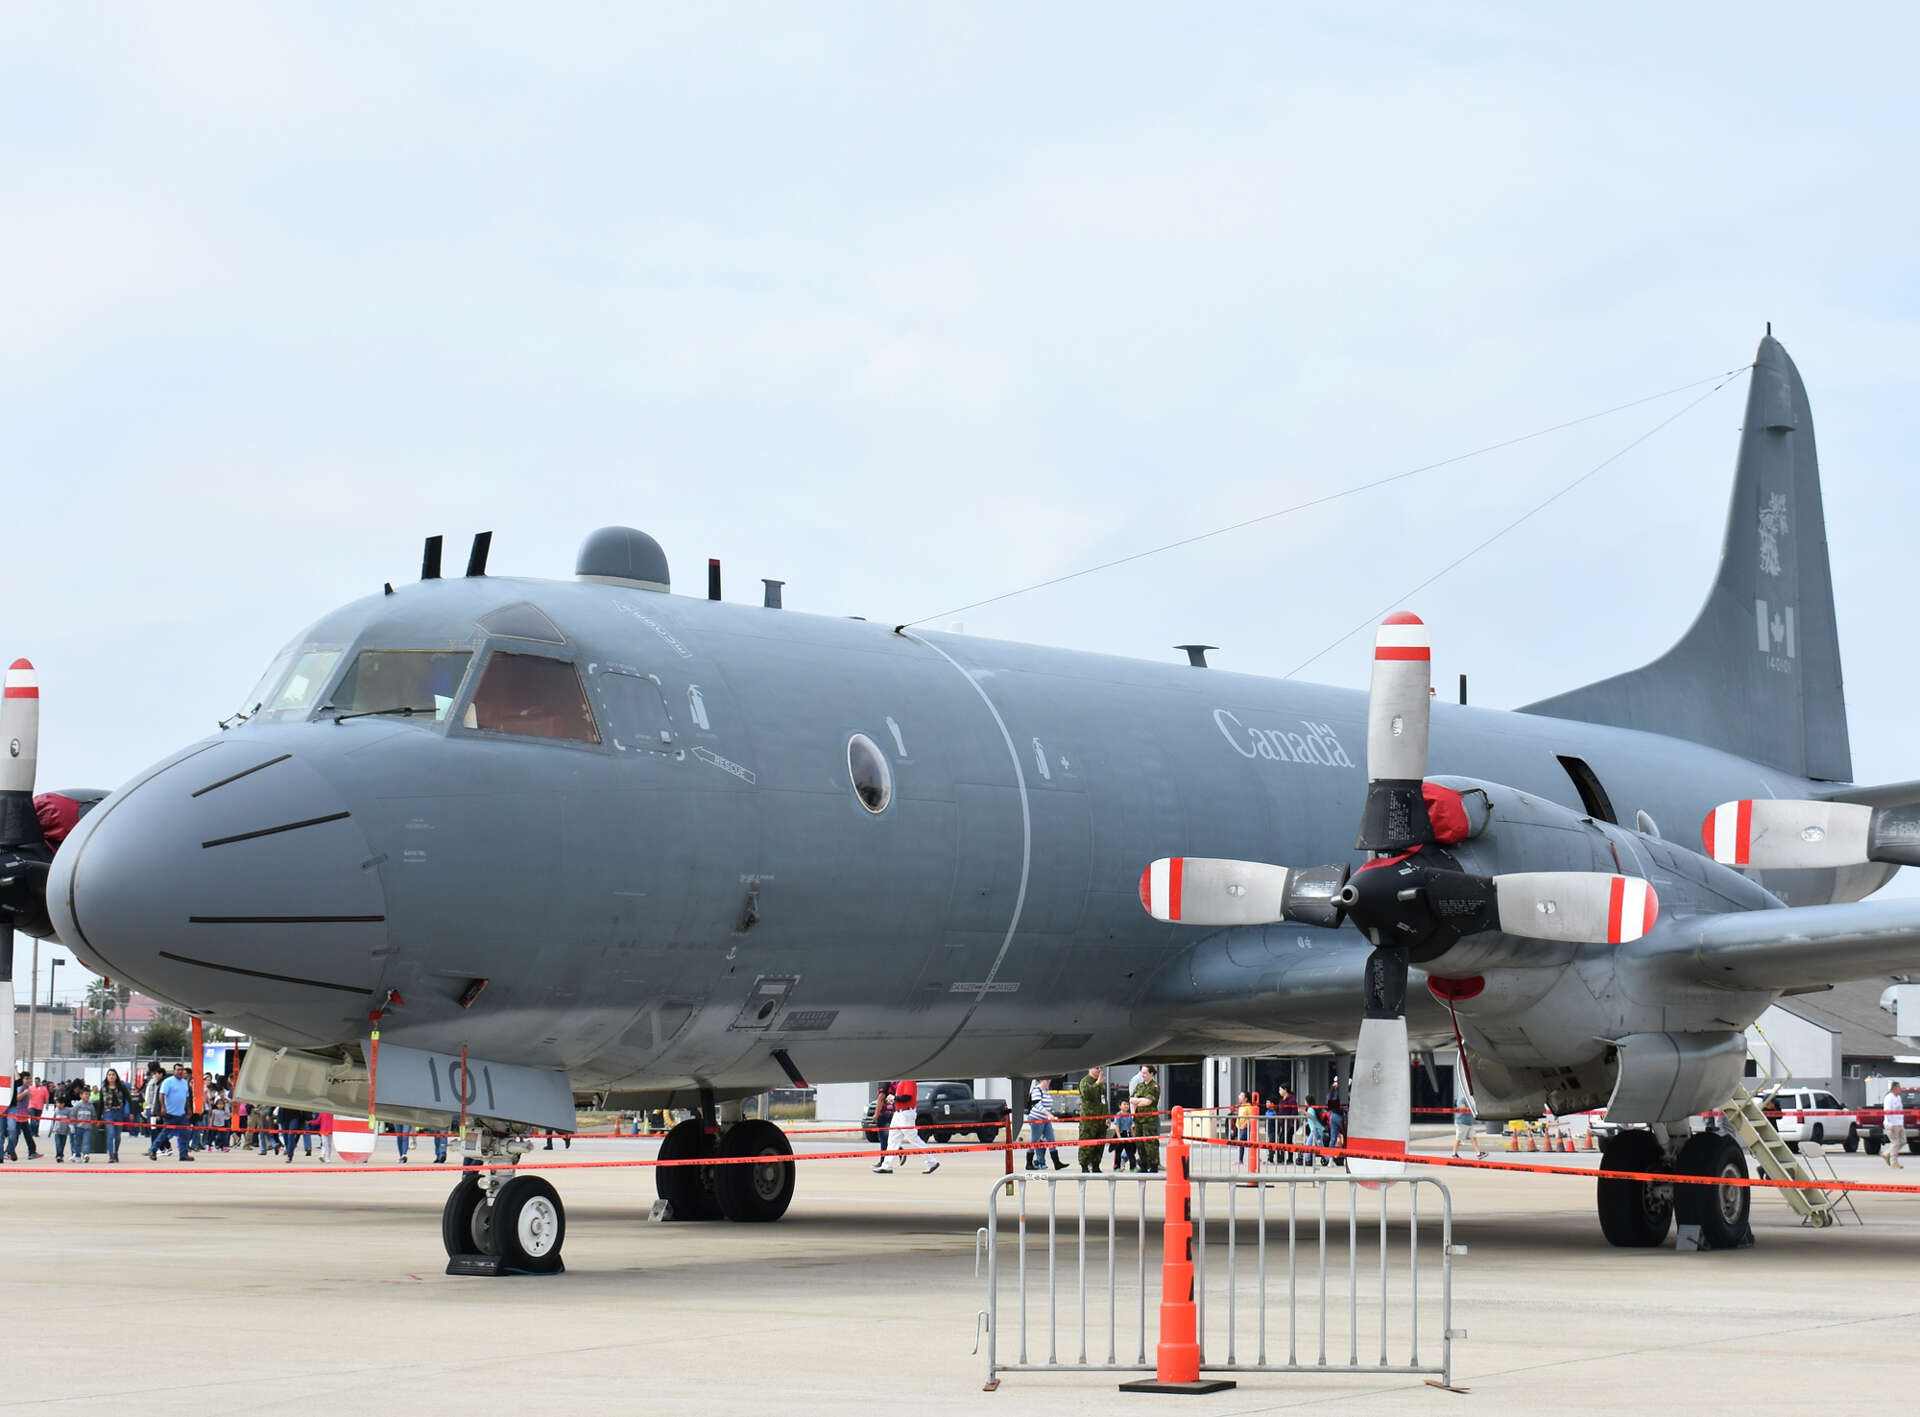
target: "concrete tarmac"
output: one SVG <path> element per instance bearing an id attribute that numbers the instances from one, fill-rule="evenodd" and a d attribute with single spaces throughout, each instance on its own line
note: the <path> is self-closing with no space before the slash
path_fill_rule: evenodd
<path id="1" fill-rule="evenodd" d="M 306 1413 L 376 1412 L 425 1404 L 540 1411 L 846 1415 L 850 1401 L 881 1400 L 920 1412 L 1101 1412 L 1166 1405 L 1237 1414 L 1298 1408 L 1357 1413 L 1620 1413 L 1649 1405 L 1690 1414 L 1798 1412 L 1900 1395 L 1910 1383 L 1920 1302 L 1920 1196 L 1860 1196 L 1861 1226 L 1806 1230 L 1775 1195 L 1760 1193 L 1754 1208 L 1755 1249 L 1728 1253 L 1612 1250 L 1597 1232 L 1591 1179 L 1447 1169 L 1463 1256 L 1454 1268 L 1455 1380 L 1470 1396 L 1439 1392 L 1417 1377 L 1242 1375 L 1237 1390 L 1201 1399 L 1118 1395 L 1113 1373 L 1006 1374 L 998 1392 L 983 1393 L 984 1360 L 969 1353 L 985 1286 L 974 1275 L 974 1247 L 999 1155 L 949 1153 L 937 1174 L 874 1175 L 863 1160 L 804 1162 L 792 1211 L 778 1225 L 647 1224 L 654 1178 L 643 1168 L 550 1172 L 568 1207 L 565 1276 L 486 1280 L 445 1277 L 437 1216 L 456 1169 L 414 1159 L 406 1172 L 217 1173 L 246 1154 L 203 1153 L 195 1171 L 161 1175 L 130 1145 L 120 1167 L 0 1168 L 7 1236 L 0 1276 L 10 1334 L 0 1410 L 42 1413 L 106 1409 L 205 1417 L 285 1406 Z M 652 1141 L 598 1139 L 531 1158 L 538 1162 L 651 1157 Z M 1834 1156 L 1847 1179 L 1920 1181 L 1920 1158 L 1904 1173 L 1864 1155 Z M 1591 1157 L 1515 1157 L 1582 1167 Z M 1415 1148 L 1445 1154 L 1442 1139 Z"/>

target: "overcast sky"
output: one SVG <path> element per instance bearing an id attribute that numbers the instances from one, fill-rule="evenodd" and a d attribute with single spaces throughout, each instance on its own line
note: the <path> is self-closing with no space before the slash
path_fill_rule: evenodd
<path id="1" fill-rule="evenodd" d="M 780 576 L 791 608 L 905 621 L 1743 366 L 1769 319 L 1805 375 L 1818 428 L 1858 778 L 1920 777 L 1909 728 L 1920 683 L 1897 566 L 1913 559 L 1916 516 L 1916 24 L 1911 9 L 1851 10 L 1815 24 L 1804 7 L 1308 6 L 602 6 L 9 5 L 0 17 L 0 440 L 14 597 L 4 650 L 35 660 L 45 689 L 41 786 L 116 784 L 229 713 L 283 642 L 330 607 L 417 572 L 421 537 L 493 529 L 496 573 L 566 577 L 585 533 L 618 522 L 653 532 L 693 594 L 704 557 L 721 556 L 735 598 Z M 1678 411 L 1710 384 L 1500 453 L 961 616 L 967 632 L 1167 659 L 1176 641 L 1213 641 L 1219 666 L 1282 675 L 1507 521 Z M 1513 706 L 1648 660 L 1691 621 L 1717 558 L 1745 389 L 1742 377 L 1416 599 L 1436 638 L 1436 677 L 1470 671 L 1476 702 Z M 1314 663 L 1307 677 L 1364 685 L 1364 635 Z"/>

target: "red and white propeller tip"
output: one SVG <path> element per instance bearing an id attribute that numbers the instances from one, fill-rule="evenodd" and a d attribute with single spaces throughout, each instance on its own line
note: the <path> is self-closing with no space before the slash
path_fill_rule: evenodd
<path id="1" fill-rule="evenodd" d="M 1493 878 L 1499 927 L 1505 933 L 1532 939 L 1578 943 L 1626 943 L 1639 939 L 1657 923 L 1659 904 L 1655 888 L 1643 878 L 1587 872 L 1508 873 Z"/>
<path id="2" fill-rule="evenodd" d="M 0 791 L 17 791 L 31 793 L 34 785 L 39 719 L 39 688 L 32 663 L 23 658 L 14 661 L 5 673 L 4 697 L 0 697 Z"/>
<path id="3" fill-rule="evenodd" d="M 1706 853 L 1720 864 L 1768 869 L 1820 869 L 1859 864 L 1873 859 L 1874 808 L 1859 804 L 1777 799 L 1731 801 L 1716 808 L 1704 820 L 1702 834 Z"/>
<path id="4" fill-rule="evenodd" d="M 1427 768 L 1431 670 L 1429 635 L 1424 622 L 1408 611 L 1387 616 L 1377 631 L 1369 700 L 1367 773 L 1369 780 L 1406 781 L 1423 779 Z"/>
<path id="5" fill-rule="evenodd" d="M 1365 1157 L 1350 1155 L 1345 1160 L 1350 1174 L 1367 1177 L 1382 1177 L 1403 1174 L 1410 1127 L 1411 1088 L 1408 1031 L 1405 1017 L 1363 1019 L 1357 1039 L 1348 1112 L 1347 1146 L 1379 1154 Z"/>
<path id="6" fill-rule="evenodd" d="M 1158 921 L 1218 926 L 1272 923 L 1282 919 L 1289 872 L 1286 868 L 1262 863 L 1216 858 L 1183 857 L 1155 859 L 1141 874 L 1139 890 L 1143 907 Z"/>

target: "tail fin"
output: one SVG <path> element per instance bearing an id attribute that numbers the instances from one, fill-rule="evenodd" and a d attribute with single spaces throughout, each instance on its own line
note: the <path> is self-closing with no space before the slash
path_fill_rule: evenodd
<path id="1" fill-rule="evenodd" d="M 1809 401 L 1798 370 L 1768 329 L 1753 365 L 1726 537 L 1717 578 L 1696 621 L 1676 645 L 1652 664 L 1524 707 L 1525 712 L 1678 736 L 1804 777 L 1849 781 L 1851 762 L 1823 508 Z"/>

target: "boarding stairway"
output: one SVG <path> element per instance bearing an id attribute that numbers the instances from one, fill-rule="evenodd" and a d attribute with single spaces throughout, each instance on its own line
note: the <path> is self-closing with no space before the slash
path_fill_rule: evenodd
<path id="1" fill-rule="evenodd" d="M 1771 1180 L 1805 1182 L 1817 1180 L 1800 1156 L 1787 1146 L 1763 1111 L 1759 1101 L 1738 1084 L 1722 1113 L 1725 1128 L 1752 1156 L 1761 1175 Z M 1838 1223 L 1835 1208 L 1844 1193 L 1795 1187 L 1782 1189 L 1778 1192 L 1805 1223 L 1821 1229 Z"/>

